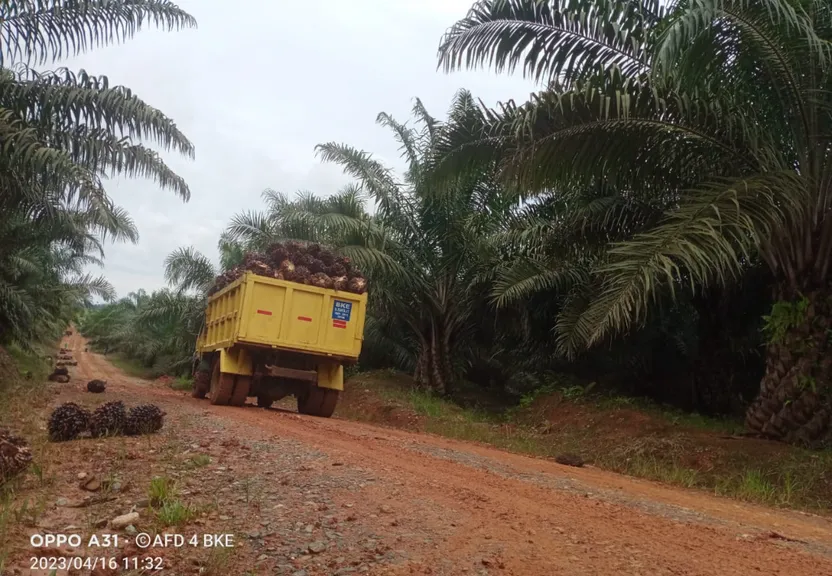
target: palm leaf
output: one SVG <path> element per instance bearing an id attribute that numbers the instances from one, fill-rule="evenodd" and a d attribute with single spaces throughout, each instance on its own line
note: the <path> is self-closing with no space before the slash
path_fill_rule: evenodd
<path id="1" fill-rule="evenodd" d="M 217 271 L 209 259 L 192 247 L 179 248 L 170 253 L 164 261 L 166 282 L 176 286 L 178 291 L 185 292 L 194 289 L 204 293 L 213 285 Z"/>
<path id="2" fill-rule="evenodd" d="M 703 289 L 715 283 L 724 285 L 737 279 L 751 260 L 754 251 L 761 248 L 767 240 L 781 235 L 791 222 L 798 221 L 807 208 L 808 193 L 795 173 L 786 172 L 745 180 L 732 180 L 712 183 L 689 192 L 678 208 L 669 213 L 658 226 L 627 241 L 614 245 L 609 252 L 609 262 L 599 269 L 603 282 L 600 295 L 580 314 L 559 322 L 559 345 L 564 354 L 574 356 L 579 349 L 579 343 L 588 347 L 617 332 L 626 332 L 645 317 L 650 304 L 657 296 L 661 287 L 668 287 L 673 293 L 682 282 L 692 290 Z"/>
<path id="3" fill-rule="evenodd" d="M 439 49 L 439 63 L 446 71 L 490 65 L 498 72 L 512 72 L 520 65 L 524 75 L 546 83 L 557 81 L 569 83 L 598 73 L 599 69 L 620 69 L 626 76 L 634 76 L 649 70 L 651 58 L 648 32 L 662 12 L 661 3 L 656 0 L 639 1 L 627 0 L 596 2 L 581 0 L 481 0 L 472 7 L 466 18 L 459 21 L 445 34 Z"/>
<path id="4" fill-rule="evenodd" d="M 197 26 L 194 18 L 167 0 L 4 0 L 3 5 L 3 17 L 0 21 L 0 67 L 6 66 L 8 58 L 42 64 L 50 60 L 74 56 L 91 48 L 125 40 L 132 37 L 147 21 L 169 30 Z"/>

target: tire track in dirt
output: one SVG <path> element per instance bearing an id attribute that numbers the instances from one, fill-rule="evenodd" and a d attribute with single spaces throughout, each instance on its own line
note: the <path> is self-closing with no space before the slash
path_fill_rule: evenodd
<path id="1" fill-rule="evenodd" d="M 387 568 L 387 574 L 466 574 L 474 564 L 476 573 L 526 575 L 654 574 L 715 575 L 762 573 L 800 576 L 832 575 L 832 523 L 826 518 L 747 505 L 690 490 L 679 490 L 594 469 L 574 469 L 473 444 L 335 419 L 322 420 L 282 411 L 213 406 L 184 394 L 124 375 L 99 354 L 83 353 L 83 339 L 74 334 L 71 341 L 79 362 L 75 376 L 82 379 L 101 378 L 108 380 L 108 387 L 143 401 L 158 401 L 189 414 L 207 415 L 243 430 L 253 429 L 276 438 L 294 440 L 343 464 L 366 471 L 375 479 L 353 497 L 359 522 L 377 523 L 381 533 L 389 517 L 416 520 L 444 538 L 442 542 L 421 546 L 418 541 L 402 544 L 408 553 L 433 571 L 415 572 L 414 565 Z M 390 516 L 378 516 L 379 507 L 386 507 Z"/>

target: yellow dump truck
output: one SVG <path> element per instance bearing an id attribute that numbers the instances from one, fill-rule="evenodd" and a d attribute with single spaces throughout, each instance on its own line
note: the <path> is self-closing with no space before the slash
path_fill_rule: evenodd
<path id="1" fill-rule="evenodd" d="M 299 413 L 327 417 L 333 413 L 344 384 L 344 366 L 357 362 L 362 346 L 367 296 L 284 281 L 247 273 L 208 298 L 203 328 L 197 342 L 193 394 L 197 398 L 209 397 L 211 404 L 241 406 L 250 397 L 256 397 L 258 406 L 269 407 L 275 401 L 290 395 L 297 397 Z"/>

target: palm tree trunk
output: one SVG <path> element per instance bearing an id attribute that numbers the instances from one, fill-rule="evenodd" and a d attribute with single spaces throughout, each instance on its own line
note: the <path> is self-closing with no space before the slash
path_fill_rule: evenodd
<path id="1" fill-rule="evenodd" d="M 453 375 L 451 367 L 449 341 L 439 327 L 433 326 L 428 337 L 423 339 L 419 356 L 414 374 L 414 380 L 417 386 L 444 395 L 450 392 Z"/>
<path id="2" fill-rule="evenodd" d="M 420 351 L 413 378 L 417 387 L 422 388 L 429 388 L 430 384 L 429 369 L 430 364 L 429 353 L 429 348 L 425 342 L 421 342 Z"/>
<path id="3" fill-rule="evenodd" d="M 442 347 L 441 336 L 438 329 L 434 326 L 431 336 L 430 356 L 431 362 L 431 388 L 436 392 L 443 395 L 447 393 L 448 389 L 448 383 L 445 377 L 444 362 L 442 351 Z"/>
<path id="4" fill-rule="evenodd" d="M 829 433 L 832 422 L 832 296 L 829 289 L 812 291 L 805 295 L 807 307 L 790 322 L 781 337 L 769 343 L 767 350 L 766 371 L 761 383 L 759 395 L 746 411 L 746 424 L 749 429 L 767 437 L 792 443 L 813 444 Z"/>
<path id="5" fill-rule="evenodd" d="M 441 362 L 441 367 L 445 384 L 445 394 L 452 392 L 450 388 L 453 383 L 454 378 L 453 367 L 451 361 L 451 330 L 446 327 L 441 336 L 441 346 L 440 350 L 441 354 L 440 358 Z"/>
<path id="6" fill-rule="evenodd" d="M 413 376 L 413 381 L 417 386 L 421 386 L 422 381 L 423 367 L 423 354 L 420 353 L 419 357 L 417 358 L 416 365 Z"/>

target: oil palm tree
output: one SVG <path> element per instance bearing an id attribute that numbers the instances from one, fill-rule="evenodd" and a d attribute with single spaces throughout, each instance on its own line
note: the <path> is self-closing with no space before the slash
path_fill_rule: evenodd
<path id="1" fill-rule="evenodd" d="M 201 326 L 204 298 L 167 288 L 148 294 L 141 290 L 117 301 L 88 311 L 80 325 L 80 329 L 93 345 L 105 352 L 117 352 L 137 361 L 147 368 L 152 368 L 160 374 L 188 373 L 193 353 L 197 334 Z"/>
<path id="2" fill-rule="evenodd" d="M 205 296 L 213 284 L 216 276 L 220 273 L 208 257 L 192 247 L 181 247 L 170 253 L 166 258 L 164 264 L 166 280 L 176 291 L 186 293 L 190 292 Z"/>
<path id="3" fill-rule="evenodd" d="M 67 209 L 58 198 L 46 198 L 37 205 L 26 207 L 10 203 L 0 217 L 0 342 L 12 341 L 24 347 L 30 343 L 52 337 L 66 326 L 75 311 L 93 296 L 108 299 L 115 295 L 112 287 L 101 277 L 95 278 L 85 272 L 86 266 L 100 264 L 103 253 L 101 238 L 109 237 L 135 239 L 137 235 L 135 227 L 127 214 L 116 208 L 105 213 L 94 209 Z"/>
<path id="4" fill-rule="evenodd" d="M 319 145 L 317 151 L 322 160 L 337 163 L 357 182 L 329 199 L 302 193 L 297 200 L 290 201 L 284 196 L 266 192 L 268 211 L 236 216 L 228 232 L 249 246 L 262 248 L 270 242 L 287 238 L 326 243 L 356 263 L 370 279 L 371 287 L 366 339 L 368 346 L 394 360 L 399 367 L 413 369 L 417 384 L 440 393 L 449 393 L 465 365 L 471 342 L 468 334 L 477 324 L 472 315 L 476 310 L 479 251 L 484 249 L 483 242 L 507 208 L 499 187 L 484 173 L 466 177 L 445 190 L 432 187 L 428 173 L 436 142 L 451 125 L 463 125 L 476 107 L 471 95 L 464 91 L 456 97 L 446 123 L 431 117 L 418 99 L 414 105 L 414 124 L 402 124 L 384 112 L 376 118 L 379 124 L 392 130 L 408 168 L 401 176 L 368 153 L 345 144 L 332 142 Z"/>
<path id="5" fill-rule="evenodd" d="M 100 305 L 87 309 L 81 317 L 79 328 L 92 345 L 102 350 L 105 354 L 111 351 L 129 347 L 135 335 L 132 324 L 138 309 L 145 305 L 149 297 L 145 290 L 139 289 L 118 300 L 104 305 Z"/>
<path id="6" fill-rule="evenodd" d="M 142 290 L 89 313 L 81 326 L 81 331 L 96 345 L 107 351 L 118 351 L 161 373 L 185 373 L 189 371 L 197 338 L 202 326 L 207 294 L 219 272 L 209 258 L 192 247 L 182 247 L 171 252 L 164 261 L 165 277 L 169 286 L 149 295 Z M 228 238 L 220 240 L 220 247 L 228 243 Z"/>
<path id="7" fill-rule="evenodd" d="M 196 25 L 192 17 L 167 0 L 29 0 L 17 1 L 3 0 L 0 4 L 0 129 L 4 144 L 0 158 L 0 169 L 6 184 L 17 183 L 23 194 L 36 193 L 37 189 L 49 187 L 64 190 L 68 197 L 93 200 L 105 197 L 99 176 L 113 173 L 154 178 L 161 186 L 172 189 L 186 200 L 189 195 L 187 185 L 141 140 L 150 140 L 165 148 L 193 155 L 193 146 L 170 119 L 135 96 L 127 87 L 110 86 L 106 77 L 92 76 L 83 71 L 75 74 L 67 69 L 45 72 L 33 70 L 32 64 L 42 65 L 101 45 L 128 39 L 147 22 L 170 29 Z"/>
<path id="8" fill-rule="evenodd" d="M 651 0 L 482 0 L 446 34 L 440 48 L 440 64 L 450 69 L 484 64 L 510 70 L 519 67 L 548 86 L 526 103 L 483 112 L 478 129 L 450 135 L 443 145 L 446 171 L 469 168 L 485 162 L 498 162 L 506 179 L 529 191 L 574 194 L 602 186 L 612 191 L 609 198 L 593 205 L 589 223 L 610 221 L 625 208 L 649 204 L 654 214 L 630 228 L 624 238 L 612 238 L 590 266 L 591 275 L 574 285 L 558 325 L 560 350 L 569 355 L 640 326 L 660 293 L 732 284 L 759 261 L 768 266 L 776 278 L 775 297 L 779 301 L 768 320 L 767 366 L 758 398 L 747 410 L 748 427 L 772 438 L 812 442 L 829 430 L 832 368 L 828 332 L 832 316 L 832 296 L 829 279 L 832 245 L 830 134 L 830 50 L 832 11 L 828 2 L 808 0 L 692 0 L 667 6 Z M 574 264 L 565 259 L 551 268 L 562 277 Z M 626 210 L 630 220 L 640 213 Z"/>
<path id="9" fill-rule="evenodd" d="M 186 200 L 190 194 L 187 184 L 145 142 L 193 156 L 193 146 L 169 118 L 134 95 L 128 88 L 110 85 L 107 78 L 61 69 L 43 72 L 33 68 L 105 44 L 127 40 L 148 22 L 167 29 L 194 26 L 194 19 L 168 0 L 0 0 L 0 191 L 0 232 L 7 240 L 0 249 L 0 338 L 25 340 L 33 335 L 30 318 L 56 325 L 67 313 L 58 314 L 53 305 L 57 302 L 72 303 L 96 290 L 99 296 L 111 296 L 112 289 L 81 274 L 78 266 L 101 262 L 103 239 L 137 240 L 136 230 L 126 213 L 111 202 L 101 180 L 112 175 L 147 177 Z M 56 294 L 75 295 L 65 302 Z"/>
<path id="10" fill-rule="evenodd" d="M 343 188 L 331 196 L 321 197 L 305 190 L 297 193 L 294 199 L 283 193 L 268 188 L 262 192 L 261 196 L 266 206 L 265 210 L 244 212 L 233 216 L 221 242 L 228 252 L 236 252 L 228 242 L 236 242 L 247 251 L 263 251 L 271 244 L 288 240 L 298 240 L 331 244 L 336 241 L 343 242 L 344 223 L 362 221 L 369 224 L 369 219 L 360 190 L 351 185 Z"/>

